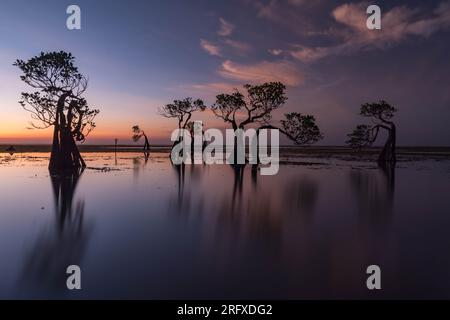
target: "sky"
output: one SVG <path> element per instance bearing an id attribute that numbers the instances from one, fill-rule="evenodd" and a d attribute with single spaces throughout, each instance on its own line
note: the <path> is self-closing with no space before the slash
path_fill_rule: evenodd
<path id="1" fill-rule="evenodd" d="M 185 97 L 201 98 L 210 106 L 218 93 L 229 93 L 246 83 L 257 84 L 269 81 L 282 81 L 287 87 L 288 102 L 272 117 L 275 124 L 285 113 L 294 111 L 314 115 L 324 135 L 321 145 L 343 145 L 348 134 L 358 123 L 368 123 L 359 114 L 360 104 L 384 99 L 399 109 L 395 119 L 398 129 L 398 145 L 450 146 L 450 1 L 390 1 L 262 0 L 192 1 L 42 0 L 38 1 L 2 0 L 0 14 L 0 143 L 51 143 L 51 130 L 29 130 L 30 115 L 18 103 L 20 93 L 33 91 L 19 79 L 20 71 L 11 64 L 18 58 L 26 60 L 44 51 L 64 50 L 73 53 L 80 71 L 90 79 L 86 96 L 89 103 L 101 111 L 96 120 L 97 126 L 86 143 L 112 143 L 116 137 L 120 143 L 131 143 L 131 127 L 137 123 L 148 134 L 151 143 L 162 144 L 169 142 L 171 131 L 177 127 L 176 120 L 160 117 L 158 107 Z M 382 30 L 369 30 L 366 26 L 366 8 L 371 4 L 379 5 L 382 13 Z M 66 7 L 76 3 L 81 9 L 81 30 L 68 30 L 66 26 Z M 222 128 L 226 125 L 208 110 L 193 117 L 204 122 L 205 127 Z"/>

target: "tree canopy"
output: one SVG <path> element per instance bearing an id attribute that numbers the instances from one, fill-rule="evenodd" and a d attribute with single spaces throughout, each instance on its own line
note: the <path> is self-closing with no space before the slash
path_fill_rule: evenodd
<path id="1" fill-rule="evenodd" d="M 359 149 L 372 145 L 375 139 L 373 138 L 375 137 L 373 127 L 369 125 L 358 125 L 357 126 L 352 133 L 348 134 L 348 139 L 346 142 L 350 147 Z"/>
<path id="2" fill-rule="evenodd" d="M 280 82 L 268 82 L 261 85 L 253 85 L 247 84 L 243 86 L 246 91 L 246 96 L 236 89 L 232 94 L 223 94 L 217 95 L 215 104 L 211 107 L 214 114 L 226 122 L 231 124 L 233 129 L 242 128 L 251 123 L 264 123 L 271 120 L 273 111 L 283 106 L 287 99 L 285 92 L 286 86 Z M 241 117 L 242 121 L 238 122 Z"/>
<path id="3" fill-rule="evenodd" d="M 273 112 L 281 108 L 287 102 L 286 89 L 285 85 L 280 82 L 268 82 L 260 85 L 253 85 L 247 84 L 243 86 L 246 91 L 245 97 L 240 91 L 236 90 L 231 94 L 223 94 L 217 95 L 215 104 L 211 108 L 214 114 L 226 122 L 231 124 L 234 130 L 239 128 L 243 129 L 246 125 L 255 124 L 261 126 L 257 129 L 278 129 L 297 145 L 306 145 L 314 143 L 320 140 L 323 136 L 318 127 L 314 116 L 310 115 L 305 115 L 295 112 L 284 114 L 285 118 L 281 122 L 281 129 L 269 123 L 272 120 Z"/>
<path id="4" fill-rule="evenodd" d="M 281 120 L 282 132 L 286 134 L 295 144 L 300 145 L 309 145 L 317 142 L 323 138 L 323 134 L 321 133 L 319 128 L 316 123 L 315 117 L 311 115 L 302 115 L 301 113 L 293 112 L 291 113 L 285 114 L 285 119 Z"/>
<path id="5" fill-rule="evenodd" d="M 375 103 L 366 103 L 362 105 L 360 111 L 360 115 L 365 117 L 369 117 L 384 123 L 390 123 L 389 120 L 394 117 L 395 113 L 396 113 L 397 109 L 386 102 L 386 101 L 382 100 Z"/>
<path id="6" fill-rule="evenodd" d="M 70 53 L 61 51 L 59 52 L 50 52 L 46 53 L 42 52 L 37 56 L 25 61 L 19 59 L 14 63 L 23 73 L 20 77 L 24 82 L 33 88 L 38 90 L 32 93 L 22 92 L 21 97 L 20 104 L 23 108 L 31 113 L 32 120 L 30 124 L 32 128 L 43 129 L 57 124 L 69 126 L 72 134 L 77 141 L 84 141 L 86 137 L 95 127 L 94 117 L 99 113 L 99 110 L 90 108 L 86 99 L 81 96 L 87 88 L 88 82 L 87 78 L 82 75 L 74 64 L 74 56 Z"/>
<path id="7" fill-rule="evenodd" d="M 133 131 L 132 140 L 135 142 L 139 141 L 144 135 L 144 133 L 140 128 L 138 125 L 136 125 L 132 127 L 132 133 Z"/>
<path id="8" fill-rule="evenodd" d="M 206 107 L 201 99 L 197 99 L 195 100 L 189 97 L 182 100 L 174 100 L 173 103 L 165 105 L 159 109 L 159 113 L 164 117 L 169 118 L 174 118 L 178 119 L 178 125 L 180 129 L 185 129 L 191 118 L 193 113 L 199 111 L 205 111 Z"/>

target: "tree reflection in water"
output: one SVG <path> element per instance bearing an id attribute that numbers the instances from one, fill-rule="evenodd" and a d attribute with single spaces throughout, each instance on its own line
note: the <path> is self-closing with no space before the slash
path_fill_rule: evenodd
<path id="1" fill-rule="evenodd" d="M 245 247 L 261 245 L 267 249 L 279 246 L 281 239 L 281 225 L 282 219 L 276 202 L 271 202 L 271 195 L 265 194 L 271 190 L 258 190 L 258 180 L 253 177 L 250 167 L 244 165 L 238 166 L 225 166 L 218 168 L 211 168 L 207 166 L 185 165 L 172 165 L 177 178 L 177 188 L 176 195 L 172 194 L 168 200 L 170 214 L 174 213 L 198 225 L 199 231 L 212 236 L 206 243 L 220 249 L 216 252 L 235 251 L 240 247 L 239 251 L 243 251 Z M 211 183 L 211 178 L 221 170 L 225 171 L 223 175 L 217 176 L 218 180 L 207 186 L 201 184 L 205 182 Z M 203 193 L 206 187 L 214 195 L 208 197 Z M 200 226 L 208 226 L 206 229 Z"/>
<path id="2" fill-rule="evenodd" d="M 78 171 L 70 174 L 50 176 L 53 191 L 55 212 L 54 224 L 49 226 L 42 231 L 34 242 L 32 248 L 27 252 L 22 279 L 26 286 L 31 286 L 29 293 L 35 289 L 41 297 L 43 293 L 51 297 L 65 291 L 67 292 L 66 283 L 67 275 L 66 270 L 69 265 L 81 265 L 82 258 L 86 248 L 91 232 L 92 227 L 91 223 L 87 223 L 84 216 L 85 204 L 82 199 L 74 200 L 75 191 L 81 177 L 82 171 Z"/>
<path id="3" fill-rule="evenodd" d="M 374 170 L 360 169 L 362 170 L 350 170 L 350 179 L 352 188 L 355 195 L 358 206 L 361 219 L 370 225 L 381 226 L 386 225 L 390 222 L 392 217 L 395 183 L 395 166 L 393 165 L 386 164 Z"/>
<path id="4" fill-rule="evenodd" d="M 150 158 L 150 154 L 149 152 L 145 152 L 144 151 L 143 156 L 144 157 L 140 156 L 133 157 L 133 167 L 134 179 L 137 179 L 141 173 L 141 170 L 144 170 L 147 165 Z"/>
<path id="5" fill-rule="evenodd" d="M 295 214 L 301 216 L 302 221 L 309 222 L 312 220 L 317 202 L 319 188 L 316 180 L 308 175 L 301 175 L 301 176 L 292 178 L 286 182 L 284 193 L 284 199 L 286 210 L 290 211 Z"/>
<path id="6" fill-rule="evenodd" d="M 169 206 L 169 210 L 173 213 L 175 213 L 179 216 L 187 217 L 191 215 L 202 216 L 204 212 L 205 200 L 202 193 L 199 194 L 200 187 L 203 171 L 208 169 L 204 166 L 194 165 L 188 165 L 182 164 L 178 165 L 172 164 L 176 177 L 177 185 L 177 195 L 170 195 Z"/>

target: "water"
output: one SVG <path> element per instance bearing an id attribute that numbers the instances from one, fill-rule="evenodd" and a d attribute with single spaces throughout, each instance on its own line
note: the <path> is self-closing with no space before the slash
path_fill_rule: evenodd
<path id="1" fill-rule="evenodd" d="M 124 153 L 90 153 L 85 156 L 89 166 L 81 175 L 63 179 L 51 178 L 47 170 L 48 154 L 33 153 L 10 156 L 0 154 L 0 298 L 178 298 L 183 299 L 210 298 L 289 298 L 450 298 L 450 202 L 448 196 L 450 181 L 450 160 L 417 160 L 400 162 L 395 170 L 382 170 L 372 163 L 329 158 L 301 159 L 303 165 L 283 164 L 276 176 L 254 176 L 249 167 L 238 173 L 229 166 L 187 166 L 183 169 L 171 166 L 166 153 L 151 155 L 147 162 L 142 154 Z M 382 272 L 382 291 L 373 292 L 366 289 L 366 267 L 372 264 L 380 265 Z M 82 291 L 66 290 L 66 267 L 72 264 L 80 265 L 82 272 Z M 296 158 L 291 156 L 288 163 L 295 162 Z"/>

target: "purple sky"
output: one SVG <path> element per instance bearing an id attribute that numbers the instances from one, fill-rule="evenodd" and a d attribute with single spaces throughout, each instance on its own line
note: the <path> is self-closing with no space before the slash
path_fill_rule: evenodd
<path id="1" fill-rule="evenodd" d="M 111 143 L 116 136 L 124 143 L 129 143 L 131 125 L 138 124 L 149 133 L 152 142 L 165 143 L 177 123 L 158 116 L 157 107 L 173 100 L 190 96 L 201 98 L 211 105 L 216 94 L 230 91 L 247 83 L 260 83 L 266 81 L 281 81 L 287 84 L 289 101 L 274 117 L 275 122 L 286 112 L 294 111 L 314 114 L 326 138 L 320 144 L 328 145 L 343 144 L 347 134 L 356 124 L 366 121 L 358 116 L 359 106 L 363 103 L 384 99 L 397 107 L 398 145 L 450 145 L 450 40 L 450 1 L 379 1 L 371 3 L 356 1 L 295 0 L 193 1 L 39 1 L 3 0 L 0 14 L 0 143 L 32 142 L 49 143 L 50 133 L 26 130 L 30 116 L 17 103 L 21 91 L 30 90 L 20 82 L 18 70 L 11 64 L 16 58 L 27 59 L 42 51 L 65 50 L 73 53 L 82 72 L 89 76 L 88 100 L 101 110 L 96 131 L 91 135 L 89 143 Z M 79 4 L 82 12 L 82 30 L 68 31 L 65 26 L 66 9 L 69 4 Z M 378 4 L 382 10 L 382 30 L 367 30 L 365 9 L 370 4 Z M 219 127 L 225 125 L 208 113 L 195 117 L 204 121 L 206 127 Z"/>

